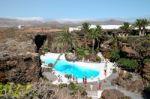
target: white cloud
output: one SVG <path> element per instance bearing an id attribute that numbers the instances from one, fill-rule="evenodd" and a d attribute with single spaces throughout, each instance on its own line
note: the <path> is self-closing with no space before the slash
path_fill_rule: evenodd
<path id="1" fill-rule="evenodd" d="M 88 21 L 90 21 L 88 20 L 93 21 L 97 19 L 74 19 L 68 18 L 64 18 L 62 19 L 56 19 L 56 21 L 61 22 L 61 23 L 69 21 L 72 22 L 79 22 Z"/>
<path id="2" fill-rule="evenodd" d="M 30 20 L 28 21 L 32 20 L 30 21 L 34 20 L 41 21 L 45 20 L 41 17 L 16 17 L 17 19 L 24 20 Z"/>
<path id="3" fill-rule="evenodd" d="M 26 21 L 44 21 L 44 18 L 40 17 L 5 17 L 11 19 L 16 19 Z"/>

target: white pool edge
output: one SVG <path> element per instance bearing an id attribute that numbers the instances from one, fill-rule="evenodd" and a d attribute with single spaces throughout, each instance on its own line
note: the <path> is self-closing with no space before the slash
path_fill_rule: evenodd
<path id="1" fill-rule="evenodd" d="M 86 65 L 85 69 L 86 67 L 87 69 L 87 67 L 94 70 L 99 70 L 100 72 L 100 74 L 96 77 L 92 79 L 88 79 L 87 82 L 96 82 L 99 80 L 97 79 L 103 80 L 107 78 L 112 74 L 114 66 L 114 63 L 110 62 L 107 63 L 107 76 L 104 75 L 104 73 L 106 61 L 100 63 L 86 62 L 79 62 L 75 61 L 77 62 L 68 62 L 71 63 L 76 64 L 81 66 L 85 66 Z M 56 85 L 64 83 L 67 84 L 69 84 L 70 80 L 69 80 L 64 76 L 65 75 L 59 72 L 60 71 L 55 71 L 55 75 L 58 77 L 59 76 L 61 76 L 62 82 L 59 82 L 58 79 L 52 82 L 52 83 Z M 47 58 L 52 58 L 56 59 L 55 58 L 57 59 L 60 54 L 61 53 L 50 53 L 50 52 L 44 55 L 41 55 L 41 59 L 42 61 L 44 57 Z M 65 60 L 66 60 L 65 57 L 65 56 L 63 53 L 60 58 L 60 59 Z M 82 83 L 83 81 L 82 79 L 78 79 L 78 83 Z M 46 68 L 43 63 L 41 66 L 41 67 Z"/>

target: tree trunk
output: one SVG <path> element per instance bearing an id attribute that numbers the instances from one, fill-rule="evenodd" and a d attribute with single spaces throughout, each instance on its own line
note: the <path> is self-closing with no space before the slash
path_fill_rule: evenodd
<path id="1" fill-rule="evenodd" d="M 84 40 L 84 46 L 87 50 L 87 40 L 85 35 Z"/>
<path id="2" fill-rule="evenodd" d="M 139 31 L 139 36 L 141 36 L 142 32 L 140 28 Z"/>
<path id="3" fill-rule="evenodd" d="M 145 27 L 143 27 L 142 36 L 146 35 L 145 34 L 145 29 L 146 31 Z"/>
<path id="4" fill-rule="evenodd" d="M 97 40 L 98 44 L 98 51 L 100 48 L 100 42 L 101 41 Z"/>
<path id="5" fill-rule="evenodd" d="M 95 39 L 93 39 L 92 42 L 92 51 L 94 54 L 94 49 L 95 43 Z"/>

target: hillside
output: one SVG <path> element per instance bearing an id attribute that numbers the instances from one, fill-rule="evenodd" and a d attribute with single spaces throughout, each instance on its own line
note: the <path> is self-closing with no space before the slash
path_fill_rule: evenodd
<path id="1" fill-rule="evenodd" d="M 22 20 L 15 18 L 17 19 L 13 18 L 15 19 L 11 18 L 0 18 L 0 27 L 15 27 L 19 25 L 30 26 L 40 26 L 47 27 L 47 26 L 49 27 L 60 28 L 64 27 L 73 26 L 81 25 L 84 21 L 78 21 L 64 20 L 65 21 L 59 20 L 49 20 L 45 21 L 39 20 Z M 84 20 L 87 22 L 91 24 L 106 25 L 119 25 L 123 24 L 123 21 L 112 19 L 108 19 L 110 20 Z"/>

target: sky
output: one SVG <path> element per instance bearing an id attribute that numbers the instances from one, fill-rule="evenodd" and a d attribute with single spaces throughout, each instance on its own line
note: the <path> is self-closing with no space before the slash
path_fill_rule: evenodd
<path id="1" fill-rule="evenodd" d="M 150 17 L 150 0 L 1 0 L 0 3 L 0 17 L 6 17 L 31 18 L 35 18 L 54 19 L 73 19 L 77 20 L 84 19 L 116 19 L 118 18 L 123 19 L 127 19 L 131 20 L 135 18 L 144 17 Z"/>

